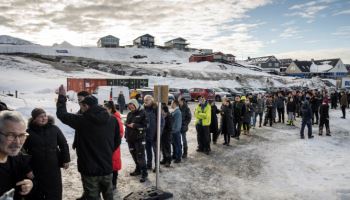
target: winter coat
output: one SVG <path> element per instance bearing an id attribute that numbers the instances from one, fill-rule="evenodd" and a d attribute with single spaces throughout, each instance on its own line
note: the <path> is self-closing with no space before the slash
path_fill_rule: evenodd
<path id="1" fill-rule="evenodd" d="M 218 119 L 217 114 L 221 113 L 220 112 L 217 107 L 216 105 L 211 105 L 211 120 L 210 129 L 210 133 L 217 133 L 218 131 Z"/>
<path id="2" fill-rule="evenodd" d="M 333 104 L 337 104 L 337 97 L 336 93 L 332 93 L 334 94 L 331 94 L 331 103 Z"/>
<path id="3" fill-rule="evenodd" d="M 287 103 L 287 113 L 295 113 L 296 111 L 296 101 L 295 103 L 293 98 L 293 102 L 289 101 Z"/>
<path id="4" fill-rule="evenodd" d="M 180 109 L 178 107 L 171 113 L 172 119 L 172 133 L 180 133 L 182 125 L 182 118 Z"/>
<path id="5" fill-rule="evenodd" d="M 263 113 L 263 112 L 265 108 L 265 103 L 263 99 L 261 98 L 259 99 L 257 99 L 256 103 L 253 103 L 253 105 L 255 113 Z"/>
<path id="6" fill-rule="evenodd" d="M 144 106 L 144 108 L 147 118 L 146 139 L 148 141 L 154 141 L 156 140 L 157 128 L 157 107 L 154 103 L 154 105 L 148 106 Z"/>
<path id="7" fill-rule="evenodd" d="M 39 126 L 33 123 L 33 119 L 30 119 L 27 131 L 29 135 L 24 144 L 22 149 L 31 156 L 31 160 L 30 164 L 34 175 L 37 182 L 37 187 L 33 191 L 33 199 L 41 199 L 45 196 L 53 197 L 49 199 L 62 199 L 62 183 L 60 167 L 61 167 L 63 163 L 67 163 L 71 161 L 70 160 L 69 148 L 65 137 L 61 131 L 54 123 L 54 118 L 50 116 L 47 124 L 43 126 Z"/>
<path id="8" fill-rule="evenodd" d="M 185 102 L 182 107 L 181 105 L 180 108 L 182 119 L 182 123 L 181 132 L 183 133 L 188 131 L 188 127 L 192 117 L 191 112 L 187 104 Z"/>
<path id="9" fill-rule="evenodd" d="M 233 135 L 234 128 L 233 123 L 232 106 L 230 103 L 228 106 L 222 105 L 221 108 L 221 130 L 223 134 L 227 133 L 225 134 Z"/>
<path id="10" fill-rule="evenodd" d="M 126 126 L 125 134 L 127 142 L 144 141 L 145 139 L 145 131 L 147 127 L 147 117 L 145 112 L 142 108 L 138 108 L 140 109 L 128 113 L 127 118 L 125 124 L 135 123 L 133 128 Z"/>
<path id="11" fill-rule="evenodd" d="M 312 119 L 312 110 L 310 104 L 308 100 L 305 100 L 301 108 L 302 117 L 302 121 L 308 121 Z"/>
<path id="12" fill-rule="evenodd" d="M 92 106 L 82 114 L 76 114 L 68 113 L 66 107 L 66 97 L 60 94 L 57 103 L 57 109 L 56 116 L 64 123 L 75 129 L 78 134 L 76 142 L 76 147 L 78 166 L 78 170 L 82 175 L 93 176 L 104 176 L 112 173 L 112 154 L 119 147 L 121 140 L 119 133 L 119 126 L 116 119 L 108 113 L 106 109 L 98 105 Z"/>
<path id="13" fill-rule="evenodd" d="M 322 104 L 320 107 L 319 111 L 320 115 L 320 121 L 324 120 L 325 119 L 329 119 L 329 105 L 327 104 Z"/>
<path id="14" fill-rule="evenodd" d="M 253 106 L 250 104 L 245 104 L 245 110 L 243 118 L 243 122 L 246 123 L 250 124 L 252 115 L 253 115 L 254 111 Z"/>
<path id="15" fill-rule="evenodd" d="M 319 105 L 320 101 L 319 103 L 319 97 L 317 96 L 312 96 L 310 100 L 311 109 L 314 111 L 317 111 L 319 107 L 320 103 Z"/>
<path id="16" fill-rule="evenodd" d="M 273 105 L 273 101 L 268 99 L 267 99 L 265 103 L 266 107 L 266 116 L 270 118 L 274 117 L 273 116 L 273 112 L 274 108 Z"/>
<path id="17" fill-rule="evenodd" d="M 172 127 L 173 121 L 172 116 L 170 113 L 166 115 L 164 119 L 164 126 L 162 130 L 162 136 L 160 137 L 164 137 L 171 141 L 172 135 Z"/>
<path id="18" fill-rule="evenodd" d="M 276 102 L 276 108 L 281 109 L 283 108 L 284 110 L 285 104 L 285 97 L 281 96 L 280 96 L 275 100 Z"/>
<path id="19" fill-rule="evenodd" d="M 345 94 L 341 96 L 340 103 L 341 106 L 348 106 L 348 102 L 347 95 Z"/>
<path id="20" fill-rule="evenodd" d="M 124 95 L 123 94 L 119 94 L 118 99 L 117 101 L 119 106 L 121 106 L 118 108 L 123 109 L 125 105 L 126 104 Z"/>
<path id="21" fill-rule="evenodd" d="M 195 110 L 195 116 L 196 120 L 195 121 L 195 125 L 209 126 L 211 123 L 211 106 L 207 103 L 206 102 L 203 106 L 199 104 L 197 106 Z"/>
<path id="22" fill-rule="evenodd" d="M 121 156 L 120 147 L 119 147 L 113 152 L 112 161 L 113 167 L 113 171 L 117 171 L 121 170 L 122 166 Z M 115 133 L 117 134 L 120 134 L 120 138 L 123 138 L 124 132 L 124 126 L 119 112 L 116 112 L 113 114 L 116 118 L 118 122 L 119 128 L 119 133 Z"/>
<path id="23" fill-rule="evenodd" d="M 232 107 L 233 115 L 233 122 L 241 122 L 243 119 L 245 112 L 246 108 L 245 110 L 245 104 L 241 102 L 234 102 Z"/>

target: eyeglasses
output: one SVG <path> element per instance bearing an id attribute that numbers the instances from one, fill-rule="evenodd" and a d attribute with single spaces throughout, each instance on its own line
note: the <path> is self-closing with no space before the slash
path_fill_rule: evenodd
<path id="1" fill-rule="evenodd" d="M 22 133 L 18 135 L 14 133 L 4 133 L 0 132 L 0 135 L 2 135 L 6 137 L 7 141 L 12 142 L 16 140 L 17 138 L 21 141 L 19 142 L 24 142 L 29 135 L 28 133 Z"/>

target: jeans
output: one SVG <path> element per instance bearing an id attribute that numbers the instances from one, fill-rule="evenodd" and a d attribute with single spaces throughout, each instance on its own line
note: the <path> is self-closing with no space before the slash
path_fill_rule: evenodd
<path id="1" fill-rule="evenodd" d="M 253 121 L 253 125 L 255 128 L 256 124 L 257 118 L 259 115 L 259 125 L 261 126 L 262 121 L 263 113 L 255 113 L 255 116 Z"/>
<path id="2" fill-rule="evenodd" d="M 284 115 L 285 113 L 284 108 L 277 108 L 278 114 L 278 122 L 283 122 L 284 124 Z"/>
<path id="3" fill-rule="evenodd" d="M 174 132 L 173 134 L 172 132 L 173 142 L 173 153 L 174 157 L 176 160 L 180 160 L 182 155 L 182 151 L 181 138 L 181 133 L 179 132 Z"/>
<path id="4" fill-rule="evenodd" d="M 187 143 L 186 132 L 181 132 L 182 143 L 184 148 L 187 148 L 188 147 Z"/>
<path id="5" fill-rule="evenodd" d="M 157 146 L 156 148 L 156 142 L 154 141 L 147 141 L 146 139 L 146 147 L 147 163 L 148 168 L 149 166 L 152 167 L 152 161 L 153 157 L 152 153 L 154 153 L 156 159 L 157 152 L 156 150 Z M 155 158 L 155 162 L 156 164 L 156 160 Z"/>
<path id="6" fill-rule="evenodd" d="M 84 192 L 84 197 L 88 200 L 96 200 L 100 199 L 100 193 L 102 193 L 103 199 L 106 200 L 113 200 L 112 178 L 112 172 L 111 174 L 104 176 L 90 176 L 82 175 L 82 180 Z"/>
<path id="7" fill-rule="evenodd" d="M 234 128 L 234 133 L 235 133 L 234 137 L 239 137 L 240 136 L 242 123 L 241 121 L 235 121 L 233 122 Z"/>
<path id="8" fill-rule="evenodd" d="M 302 122 L 300 134 L 301 137 L 304 137 L 304 130 L 306 125 L 308 129 L 308 137 L 312 136 L 312 127 L 311 122 L 312 124 L 311 120 L 304 121 L 304 119 Z"/>

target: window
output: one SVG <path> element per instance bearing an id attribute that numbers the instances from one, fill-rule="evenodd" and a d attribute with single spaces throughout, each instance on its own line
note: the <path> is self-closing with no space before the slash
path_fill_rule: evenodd
<path id="1" fill-rule="evenodd" d="M 268 63 L 268 66 L 271 67 L 272 67 L 272 63 Z"/>
<path id="2" fill-rule="evenodd" d="M 275 67 L 279 67 L 279 63 L 274 63 Z"/>

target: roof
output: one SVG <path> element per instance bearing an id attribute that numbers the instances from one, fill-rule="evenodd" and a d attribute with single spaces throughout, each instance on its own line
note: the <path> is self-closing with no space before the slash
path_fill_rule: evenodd
<path id="1" fill-rule="evenodd" d="M 226 54 L 226 56 L 231 57 L 236 57 L 232 54 Z"/>
<path id="2" fill-rule="evenodd" d="M 303 72 L 310 72 L 310 68 L 312 64 L 312 62 L 310 61 L 301 61 L 295 60 L 297 61 L 293 61 L 299 69 Z"/>
<path id="3" fill-rule="evenodd" d="M 213 54 L 193 54 L 189 57 L 193 57 L 191 56 L 196 57 L 204 57 L 213 56 Z"/>
<path id="4" fill-rule="evenodd" d="M 111 35 L 106 35 L 108 36 L 105 36 L 99 39 L 100 40 L 104 38 L 111 37 L 119 40 L 120 39 L 116 37 Z"/>
<path id="5" fill-rule="evenodd" d="M 337 59 L 327 59 L 319 60 L 315 60 L 314 63 L 318 65 L 330 65 L 334 67 L 335 67 L 338 62 L 339 62 L 340 58 L 335 58 Z"/>
<path id="6" fill-rule="evenodd" d="M 226 55 L 224 53 L 220 52 L 215 52 L 214 55 Z"/>
<path id="7" fill-rule="evenodd" d="M 253 64 L 259 64 L 268 62 L 271 58 L 272 60 L 272 58 L 277 60 L 278 62 L 278 59 L 274 56 L 266 56 L 262 57 L 250 58 L 247 60 L 248 63 Z"/>
<path id="8" fill-rule="evenodd" d="M 173 39 L 166 42 L 167 43 L 175 40 L 179 40 L 188 41 L 186 39 L 179 37 L 174 39 Z"/>
<path id="9" fill-rule="evenodd" d="M 154 38 L 155 37 L 149 34 L 145 34 L 143 35 L 142 35 L 136 38 L 135 41 L 137 39 L 145 36 L 146 37 L 150 37 Z"/>

